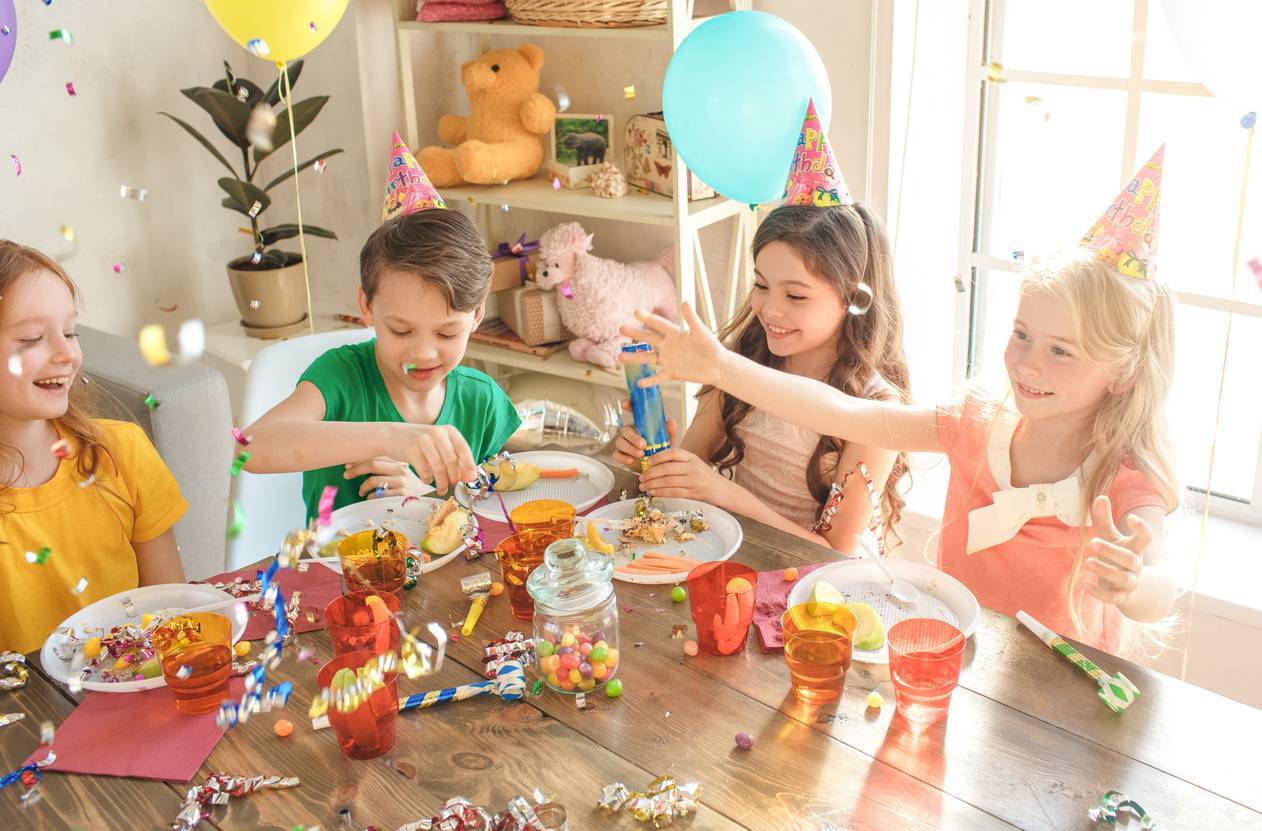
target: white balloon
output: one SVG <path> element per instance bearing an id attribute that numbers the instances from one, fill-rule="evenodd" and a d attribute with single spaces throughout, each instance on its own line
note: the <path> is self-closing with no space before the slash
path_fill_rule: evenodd
<path id="1" fill-rule="evenodd" d="M 1218 98 L 1240 105 L 1242 112 L 1262 110 L 1262 51 L 1257 42 L 1262 29 L 1262 3 L 1255 0 L 1161 0 L 1170 31 L 1200 83 L 1204 85 Z"/>

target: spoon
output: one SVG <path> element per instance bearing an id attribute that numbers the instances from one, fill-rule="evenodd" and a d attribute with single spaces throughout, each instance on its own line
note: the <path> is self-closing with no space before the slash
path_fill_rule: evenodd
<path id="1" fill-rule="evenodd" d="M 896 577 L 865 535 L 861 534 L 856 536 L 856 538 L 861 547 L 878 566 L 884 574 L 891 582 L 891 595 L 896 599 L 905 603 L 912 604 L 918 601 L 920 597 L 920 591 L 909 582 Z"/>

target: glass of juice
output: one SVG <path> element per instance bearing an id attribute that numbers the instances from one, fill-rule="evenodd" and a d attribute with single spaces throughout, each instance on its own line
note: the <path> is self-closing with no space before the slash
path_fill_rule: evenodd
<path id="1" fill-rule="evenodd" d="M 910 722 L 927 726 L 946 715 L 952 692 L 958 683 L 964 655 L 965 639 L 958 628 L 942 620 L 927 618 L 913 618 L 896 623 L 887 633 L 890 675 L 895 691 L 896 709 Z"/>
<path id="2" fill-rule="evenodd" d="M 407 538 L 398 532 L 379 529 L 371 529 L 352 534 L 339 541 L 337 547 L 347 592 L 363 591 L 380 594 L 397 594 L 403 587 L 406 577 L 406 558 Z"/>
<path id="3" fill-rule="evenodd" d="M 513 616 L 521 620 L 533 620 L 534 605 L 526 586 L 526 582 L 532 572 L 544 562 L 544 555 L 547 547 L 564 536 L 554 530 L 521 530 L 500 542 L 496 549 L 496 556 L 500 564 L 502 577 L 510 603 Z"/>
<path id="4" fill-rule="evenodd" d="M 335 656 L 351 652 L 368 651 L 378 655 L 384 652 L 398 652 L 400 644 L 400 632 L 396 620 L 400 602 L 397 595 L 358 591 L 349 593 L 335 599 L 326 606 L 325 617 Z"/>
<path id="5" fill-rule="evenodd" d="M 377 757 L 392 749 L 395 739 L 395 726 L 398 710 L 397 671 L 386 674 L 384 686 L 366 695 L 354 708 L 344 712 L 334 703 L 329 706 L 327 714 L 330 725 L 336 734 L 341 752 L 351 759 L 368 759 Z M 366 650 L 338 655 L 319 669 L 317 679 L 320 688 L 336 689 L 355 680 L 356 671 L 380 657 Z"/>
<path id="6" fill-rule="evenodd" d="M 793 694 L 808 704 L 838 700 L 844 691 L 845 675 L 852 661 L 852 640 L 858 621 L 850 610 L 838 604 L 819 602 L 805 602 L 789 608 L 781 617 L 784 639 L 784 655 L 790 674 Z"/>
<path id="7" fill-rule="evenodd" d="M 181 615 L 162 623 L 153 633 L 152 641 L 160 662 L 166 684 L 173 692 L 177 709 L 185 714 L 199 714 L 215 710 L 228 695 L 228 686 L 232 660 L 232 623 L 228 618 L 218 614 L 206 612 Z"/>
<path id="8" fill-rule="evenodd" d="M 545 530 L 551 531 L 563 537 L 572 536 L 576 515 L 576 509 L 565 501 L 553 499 L 541 499 L 525 502 L 510 511 L 509 518 L 516 531 Z"/>

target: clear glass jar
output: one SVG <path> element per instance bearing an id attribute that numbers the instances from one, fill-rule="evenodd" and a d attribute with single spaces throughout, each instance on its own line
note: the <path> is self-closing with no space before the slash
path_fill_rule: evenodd
<path id="1" fill-rule="evenodd" d="M 532 572 L 527 581 L 527 589 L 534 603 L 533 625 L 539 677 L 551 688 L 566 693 L 589 692 L 600 688 L 616 674 L 619 661 L 618 609 L 612 581 L 613 558 L 587 548 L 578 539 L 566 538 L 547 546 L 543 563 Z"/>

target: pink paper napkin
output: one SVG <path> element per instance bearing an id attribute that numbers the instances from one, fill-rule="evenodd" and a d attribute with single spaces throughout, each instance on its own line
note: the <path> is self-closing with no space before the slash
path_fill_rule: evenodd
<path id="1" fill-rule="evenodd" d="M 788 596 L 797 581 L 789 582 L 784 580 L 783 569 L 758 572 L 755 594 L 755 606 L 753 622 L 760 636 L 761 648 L 765 653 L 783 649 L 784 645 L 781 618 L 786 609 Z M 799 579 L 813 571 L 830 563 L 819 563 L 798 567 Z"/>
<path id="2" fill-rule="evenodd" d="M 293 624 L 294 631 L 300 633 L 325 629 L 324 610 L 328 603 L 342 595 L 341 574 L 319 563 L 312 563 L 306 573 L 295 569 L 278 569 L 276 581 L 287 599 L 297 590 L 302 592 L 299 614 Z M 275 626 L 274 612 L 256 609 L 251 611 L 242 640 L 252 641 L 263 639 Z M 224 573 L 205 579 L 206 583 L 228 583 L 240 576 L 247 580 L 256 580 L 258 568 L 248 567 L 237 571 Z"/>
<path id="3" fill-rule="evenodd" d="M 132 693 L 90 692 L 56 731 L 53 748 L 57 759 L 43 770 L 50 771 L 188 782 L 198 773 L 224 732 L 216 723 L 216 711 L 197 715 L 185 715 L 176 709 L 173 694 L 168 687 Z M 240 699 L 244 689 L 244 679 L 234 677 L 229 684 L 229 699 Z M 47 757 L 47 748 L 40 747 L 23 764 Z"/>

